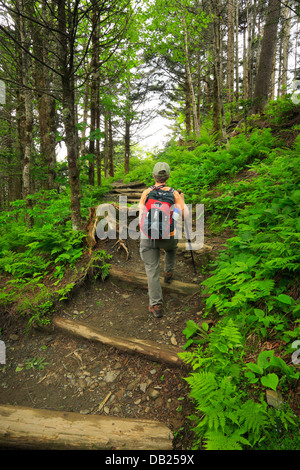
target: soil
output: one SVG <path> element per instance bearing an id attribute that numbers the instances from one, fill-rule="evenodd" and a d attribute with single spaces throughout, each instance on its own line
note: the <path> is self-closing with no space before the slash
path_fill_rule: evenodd
<path id="1" fill-rule="evenodd" d="M 41 328 L 33 327 L 26 332 L 26 318 L 0 316 L 1 339 L 6 344 L 6 365 L 0 365 L 0 403 L 6 404 L 85 414 L 98 414 L 127 418 L 142 418 L 158 420 L 168 426 L 174 435 L 173 448 L 184 450 L 192 447 L 194 437 L 188 416 L 194 411 L 189 396 L 189 388 L 185 379 L 187 371 L 152 361 L 142 356 L 124 353 L 117 349 L 68 335 L 51 326 Z M 184 296 L 169 292 L 164 294 L 164 317 L 156 319 L 148 311 L 148 300 L 147 289 L 143 289 L 132 284 L 112 281 L 109 277 L 104 280 L 98 279 L 88 279 L 73 291 L 69 299 L 58 304 L 54 315 L 82 322 L 98 328 L 109 335 L 153 340 L 158 343 L 182 347 L 186 341 L 183 331 L 189 319 L 199 322 L 202 318 L 203 300 L 199 295 Z M 205 241 L 213 250 L 196 255 L 197 275 L 193 272 L 190 253 L 177 254 L 176 279 L 199 284 L 207 275 L 207 264 L 223 246 L 227 236 L 215 237 L 211 234 Z M 129 260 L 125 250 L 111 241 L 98 241 L 94 249 L 103 249 L 112 255 L 111 264 L 144 273 L 144 267 L 139 255 L 137 241 L 127 240 L 126 245 L 129 251 Z"/>

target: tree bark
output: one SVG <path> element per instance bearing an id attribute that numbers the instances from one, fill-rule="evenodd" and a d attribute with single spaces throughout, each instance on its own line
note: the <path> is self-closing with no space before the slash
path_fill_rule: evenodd
<path id="1" fill-rule="evenodd" d="M 99 342 L 106 345 L 114 347 L 124 352 L 132 354 L 138 354 L 146 357 L 154 361 L 165 363 L 174 366 L 185 366 L 184 362 L 177 356 L 182 350 L 173 346 L 170 346 L 158 344 L 152 341 L 133 338 L 127 338 L 116 336 L 108 336 L 107 334 L 103 334 L 98 328 L 80 322 L 64 319 L 66 318 L 53 318 L 53 325 L 76 336 L 84 338 L 93 341 Z"/>
<path id="2" fill-rule="evenodd" d="M 283 49 L 282 56 L 283 54 L 282 61 L 282 95 L 286 95 L 287 93 L 288 77 L 288 69 L 289 49 L 290 41 L 291 19 L 291 11 L 288 7 L 284 7 L 284 15 L 283 22 L 284 20 L 283 35 Z"/>
<path id="3" fill-rule="evenodd" d="M 16 18 L 17 24 L 17 28 L 19 31 L 20 37 L 20 41 L 22 45 L 21 58 L 21 63 L 22 91 L 24 99 L 24 115 L 21 121 L 23 128 L 22 136 L 23 140 L 24 159 L 23 164 L 23 198 L 26 199 L 27 206 L 30 212 L 32 207 L 32 203 L 30 199 L 26 198 L 31 194 L 30 176 L 31 164 L 32 139 L 33 121 L 32 98 L 31 90 L 29 86 L 29 79 L 28 74 L 29 70 L 28 57 L 26 50 L 27 41 L 26 40 L 27 33 L 26 29 L 24 9 L 21 1 L 17 0 L 16 4 L 20 13 L 20 15 Z M 29 214 L 26 221 L 30 227 L 33 225 L 33 217 Z"/>
<path id="4" fill-rule="evenodd" d="M 263 110 L 267 102 L 269 94 L 272 71 L 274 52 L 276 46 L 278 25 L 280 16 L 280 10 L 281 4 L 280 0 L 269 0 L 268 11 L 265 25 L 259 64 L 253 100 L 255 101 L 252 109 L 252 113 L 261 113 Z"/>
<path id="5" fill-rule="evenodd" d="M 187 74 L 186 72 L 185 89 L 185 124 L 186 132 L 187 136 L 189 136 L 191 132 L 192 128 L 192 119 L 191 121 L 192 116 L 191 107 L 191 97 L 190 88 L 188 82 Z"/>
<path id="6" fill-rule="evenodd" d="M 56 105 L 54 97 L 51 94 L 51 76 L 54 73 L 44 65 L 34 60 L 34 73 L 39 119 L 40 145 L 41 154 L 47 168 L 47 179 L 45 183 L 46 189 L 53 189 L 55 184 L 56 148 Z M 35 56 L 41 58 L 43 63 L 47 63 L 49 59 L 47 55 L 45 44 L 46 38 L 38 25 L 34 22 L 30 22 L 31 30 L 33 41 L 33 51 Z M 41 16 L 46 25 L 47 22 L 46 6 L 43 0 L 41 8 Z"/>
<path id="7" fill-rule="evenodd" d="M 136 272 L 128 271 L 127 270 L 111 266 L 109 272 L 109 276 L 113 279 L 132 283 L 146 289 L 148 286 L 147 277 L 145 274 Z M 193 294 L 197 292 L 200 292 L 201 288 L 198 284 L 193 284 L 180 281 L 174 280 L 169 284 L 164 283 L 163 277 L 160 281 L 163 289 L 185 295 Z"/>
<path id="8" fill-rule="evenodd" d="M 109 116 L 107 110 L 105 110 L 104 113 L 104 136 L 105 134 L 104 141 L 104 174 L 106 178 L 108 177 L 109 165 Z"/>
<path id="9" fill-rule="evenodd" d="M 74 39 L 72 36 L 72 26 L 67 34 L 66 0 L 61 0 L 57 2 L 58 6 L 58 25 L 60 32 L 60 47 L 59 62 L 62 76 L 63 104 L 63 119 L 65 131 L 65 141 L 67 149 L 67 155 L 71 195 L 71 217 L 73 230 L 80 230 L 82 225 L 81 215 L 80 194 L 80 186 L 78 162 L 78 152 L 75 113 L 75 100 L 74 77 L 74 66 L 73 62 L 74 48 Z M 66 45 L 66 35 L 69 38 Z"/>
<path id="10" fill-rule="evenodd" d="M 235 93 L 236 105 L 236 109 L 238 112 L 239 100 L 239 2 L 240 1 L 236 0 L 235 9 L 235 66 L 236 86 Z"/>
<path id="11" fill-rule="evenodd" d="M 109 145 L 109 176 L 113 177 L 114 175 L 114 153 L 113 138 L 112 121 L 111 114 L 109 117 L 108 125 Z"/>
<path id="12" fill-rule="evenodd" d="M 197 114 L 197 108 L 195 94 L 193 85 L 191 72 L 190 67 L 189 55 L 188 46 L 188 38 L 187 27 L 185 17 L 183 17 L 184 39 L 185 56 L 186 68 L 187 80 L 191 97 L 192 103 L 193 115 L 194 129 L 196 136 L 200 136 L 200 131 Z"/>
<path id="13" fill-rule="evenodd" d="M 151 420 L 142 420 L 127 418 L 122 418 L 94 415 L 83 415 L 78 413 L 54 411 L 50 410 L 6 405 L 0 405 L 0 418 L 1 422 L 0 433 L 0 444 L 5 447 L 39 450 L 45 449 L 52 450 L 142 450 L 171 450 L 173 435 L 167 426 L 159 422 Z"/>
<path id="14" fill-rule="evenodd" d="M 126 175 L 129 171 L 130 153 L 130 122 L 129 117 L 126 117 L 125 123 L 125 127 L 124 146 L 124 150 L 125 154 L 124 161 L 124 172 Z"/>
<path id="15" fill-rule="evenodd" d="M 234 26 L 235 10 L 233 0 L 228 1 L 228 30 L 227 63 L 227 103 L 231 103 L 233 101 L 234 93 Z"/>

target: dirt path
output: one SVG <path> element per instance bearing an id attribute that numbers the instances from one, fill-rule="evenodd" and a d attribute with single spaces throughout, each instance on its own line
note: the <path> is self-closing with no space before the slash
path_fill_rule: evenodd
<path id="1" fill-rule="evenodd" d="M 124 353 L 114 348 L 68 335 L 52 327 L 44 329 L 31 329 L 27 335 L 24 331 L 24 323 L 11 322 L 10 328 L 3 328 L 1 337 L 6 343 L 6 365 L 0 365 L 0 403 L 36 408 L 129 418 L 143 418 L 159 420 L 170 428 L 174 435 L 173 449 L 188 449 L 192 444 L 190 426 L 187 416 L 194 411 L 188 396 L 189 390 L 184 378 L 188 373 L 183 369 L 152 361 L 142 356 Z M 100 280 L 89 280 L 73 294 L 69 300 L 62 303 L 55 315 L 81 322 L 97 328 L 109 335 L 152 340 L 159 344 L 180 347 L 186 343 L 183 333 L 187 320 L 200 321 L 204 301 L 201 295 L 183 295 L 170 291 L 164 292 L 165 315 L 158 320 L 148 314 L 148 301 L 147 290 L 130 282 L 122 282 L 108 277 L 104 282 Z M 224 243 L 223 239 L 210 237 L 208 243 L 214 249 L 195 256 L 199 274 L 194 275 L 189 252 L 178 254 L 176 279 L 198 285 L 207 275 L 207 264 Z M 130 256 L 127 260 L 127 252 L 111 241 L 98 241 L 95 249 L 103 249 L 112 255 L 111 264 L 131 272 L 136 271 L 144 273 L 144 267 L 138 253 L 138 242 L 127 239 L 126 244 Z"/>

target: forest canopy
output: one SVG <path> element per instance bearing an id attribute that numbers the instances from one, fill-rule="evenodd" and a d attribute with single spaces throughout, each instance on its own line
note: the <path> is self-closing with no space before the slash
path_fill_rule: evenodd
<path id="1" fill-rule="evenodd" d="M 0 78 L 5 89 L 5 102 L 1 107 L 1 209 L 8 208 L 12 201 L 24 198 L 42 189 L 57 189 L 60 184 L 60 176 L 66 174 L 71 193 L 70 200 L 73 230 L 81 227 L 80 186 L 82 181 L 92 186 L 100 186 L 103 178 L 114 176 L 114 172 L 122 165 L 126 174 L 129 170 L 130 156 L 146 153 L 142 146 L 142 135 L 151 134 L 151 124 L 157 115 L 169 119 L 170 138 L 198 137 L 208 131 L 224 141 L 228 139 L 228 130 L 251 114 L 261 112 L 269 100 L 294 94 L 297 100 L 299 24 L 299 2 L 271 0 L 267 4 L 258 0 L 201 1 L 187 0 L 171 0 L 167 2 L 156 0 L 134 1 L 130 0 L 54 1 L 13 0 L 0 2 L 0 47 L 1 55 Z M 67 156 L 67 169 L 56 159 L 62 144 Z"/>
<path id="2" fill-rule="evenodd" d="M 299 265 L 300 52 L 299 0 L 0 0 L 0 285 L 0 331 L 16 317 L 26 318 L 26 331 L 33 325 L 42 328 L 49 325 L 52 314 L 91 273 L 92 281 L 105 280 L 111 270 L 110 259 L 125 253 L 129 261 L 129 249 L 120 235 L 111 248 L 96 237 L 97 208 L 107 201 L 120 216 L 121 208 L 114 201 L 130 182 L 129 197 L 139 200 L 144 187 L 153 183 L 152 170 L 156 162 L 165 161 L 171 167 L 170 186 L 183 190 L 185 202 L 205 206 L 205 246 L 195 256 L 197 267 L 192 273 L 190 253 L 181 251 L 181 281 L 188 296 L 180 303 L 175 293 L 176 312 L 170 322 L 184 321 L 191 316 L 181 334 L 187 338 L 179 356 L 193 371 L 184 379 L 189 386 L 194 412 L 189 417 L 193 433 L 188 445 L 195 449 L 226 450 L 299 447 L 299 348 Z M 163 142 L 157 142 L 154 128 L 167 122 L 168 132 Z M 98 299 L 90 313 L 100 317 L 110 304 Z M 126 280 L 144 282 L 142 275 L 131 270 L 126 273 Z M 114 304 L 107 317 L 111 325 L 118 324 Z M 126 315 L 130 295 L 125 293 L 120 311 Z M 195 284 L 197 295 L 186 290 L 186 277 Z M 168 331 L 160 342 L 177 341 Z M 136 317 L 128 315 L 126 319 L 128 329 Z M 130 307 L 140 309 L 140 300 Z M 144 326 L 144 312 L 138 311 Z M 12 375 L 12 368 L 2 370 Z M 165 378 L 161 375 L 159 391 Z"/>

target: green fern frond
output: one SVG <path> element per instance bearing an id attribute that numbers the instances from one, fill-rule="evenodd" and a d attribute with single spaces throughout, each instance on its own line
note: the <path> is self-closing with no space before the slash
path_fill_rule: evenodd
<path id="1" fill-rule="evenodd" d="M 242 445 L 250 445 L 249 441 L 241 435 L 239 430 L 237 430 L 230 435 L 226 435 L 219 431 L 208 431 L 205 436 L 205 443 L 204 445 L 206 450 L 243 450 Z"/>

